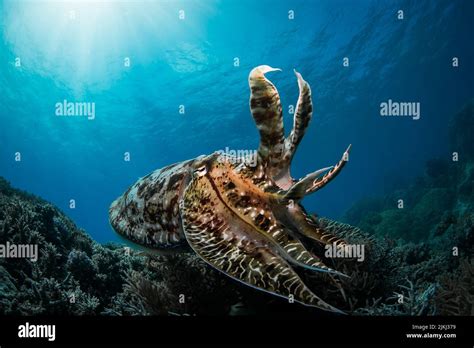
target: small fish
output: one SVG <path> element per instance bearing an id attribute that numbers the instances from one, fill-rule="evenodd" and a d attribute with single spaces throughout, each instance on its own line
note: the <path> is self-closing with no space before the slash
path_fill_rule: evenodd
<path id="1" fill-rule="evenodd" d="M 285 137 L 280 99 L 277 89 L 266 77 L 266 73 L 279 70 L 264 64 L 253 69 L 249 76 L 251 112 L 260 134 L 256 165 L 249 164 L 219 153 L 199 157 L 159 169 L 140 179 L 111 204 L 109 214 L 111 226 L 122 236 L 145 247 L 158 249 L 179 247 L 185 242 L 207 263 L 228 276 L 254 288 L 307 305 L 334 312 L 343 313 L 324 301 L 310 290 L 294 270 L 295 266 L 317 271 L 327 272 L 334 276 L 346 276 L 325 265 L 319 257 L 308 250 L 301 241 L 302 236 L 324 245 L 348 245 L 345 241 L 329 233 L 319 226 L 315 217 L 308 215 L 300 202 L 304 197 L 319 190 L 335 178 L 347 162 L 350 145 L 337 164 L 311 173 L 299 180 L 293 179 L 290 173 L 291 162 L 311 120 L 313 110 L 310 85 L 295 71 L 299 88 L 299 96 L 294 115 L 293 128 L 289 136 Z"/>

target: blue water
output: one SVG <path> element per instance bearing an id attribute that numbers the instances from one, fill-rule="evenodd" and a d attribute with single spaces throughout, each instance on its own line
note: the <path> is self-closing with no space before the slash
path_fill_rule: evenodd
<path id="1" fill-rule="evenodd" d="M 265 64 L 284 69 L 268 75 L 280 91 L 288 132 L 293 121 L 287 106 L 296 103 L 298 92 L 293 67 L 313 86 L 314 118 L 293 162 L 292 173 L 296 177 L 337 162 L 348 144 L 354 144 L 350 160 L 340 176 L 323 190 L 305 199 L 307 210 L 336 219 L 359 199 L 389 190 L 399 183 L 421 174 L 426 160 L 435 156 L 448 156 L 447 129 L 449 119 L 474 93 L 473 44 L 474 2 L 454 0 L 434 1 L 228 1 L 119 1 L 115 2 L 73 1 L 0 1 L 0 173 L 15 186 L 41 196 L 57 205 L 100 242 L 117 239 L 108 224 L 107 211 L 109 204 L 140 177 L 162 166 L 222 149 L 255 149 L 258 144 L 258 134 L 249 111 L 248 73 L 254 66 Z M 380 117 L 380 103 L 388 100 L 421 102 L 421 119 Z M 95 103 L 95 119 L 55 116 L 55 103 L 65 101 Z M 76 209 L 69 209 L 69 199 L 76 199 Z M 459 67 L 453 68 L 452 57 L 459 57 Z M 397 19 L 397 10 L 404 10 L 404 20 Z M 131 152 L 131 162 L 124 161 L 124 152 Z M 349 67 L 342 66 L 344 56 L 349 58 Z M 14 161 L 16 152 L 21 152 L 21 162 Z M 185 115 L 179 113 L 179 105 L 185 105 Z M 294 10 L 294 20 L 287 18 L 290 10 Z M 130 67 L 124 66 L 126 56 L 130 59 Z M 240 61 L 240 66 L 233 66 L 236 56 Z M 17 56 L 22 66 L 15 65 Z"/>

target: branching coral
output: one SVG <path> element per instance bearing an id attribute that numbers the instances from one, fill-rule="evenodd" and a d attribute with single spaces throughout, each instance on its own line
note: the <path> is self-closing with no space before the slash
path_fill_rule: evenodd
<path id="1" fill-rule="evenodd" d="M 171 256 L 149 254 L 133 251 L 128 252 L 121 246 L 113 244 L 101 245 L 95 242 L 60 211 L 42 200 L 11 188 L 0 179 L 0 243 L 9 242 L 39 244 L 40 255 L 37 263 L 27 259 L 0 259 L 0 313 L 11 315 L 67 314 L 72 315 L 200 315 L 208 314 L 225 315 L 276 313 L 315 314 L 314 310 L 257 292 L 223 276 L 193 254 L 185 252 Z M 324 218 L 316 218 L 319 225 L 351 243 L 365 244 L 365 255 L 363 263 L 352 259 L 334 259 L 325 261 L 349 276 L 347 279 L 299 269 L 299 273 L 322 298 L 355 315 L 388 315 L 473 314 L 473 263 L 452 255 L 452 246 L 458 246 L 460 256 L 472 254 L 474 215 L 466 213 L 456 218 L 444 232 L 434 236 L 429 242 L 408 244 L 396 239 L 371 236 L 360 229 Z M 404 303 L 398 303 L 399 295 L 403 295 Z"/>
<path id="2" fill-rule="evenodd" d="M 447 273 L 443 274 L 439 277 L 440 286 L 435 298 L 436 305 L 438 309 L 438 313 L 442 315 L 474 315 L 474 259 L 469 260 L 466 258 L 461 260 L 459 269 L 455 273 L 451 274 Z"/>
<path id="3" fill-rule="evenodd" d="M 432 300 L 436 290 L 436 285 L 434 284 L 429 285 L 426 289 L 416 289 L 412 281 L 407 279 L 407 285 L 399 285 L 400 290 L 395 292 L 383 302 L 381 297 L 371 302 L 373 303 L 367 302 L 365 307 L 359 308 L 353 314 L 370 315 L 407 315 L 411 316 L 430 315 L 435 315 L 435 308 L 432 304 Z"/>

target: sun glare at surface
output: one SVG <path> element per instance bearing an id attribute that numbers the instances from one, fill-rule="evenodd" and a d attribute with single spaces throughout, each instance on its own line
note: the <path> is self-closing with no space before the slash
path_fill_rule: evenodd
<path id="1" fill-rule="evenodd" d="M 170 60 L 176 60 L 169 54 L 181 46 L 186 47 L 186 40 L 199 36 L 202 29 L 196 19 L 208 13 L 208 8 L 204 9 L 193 3 L 163 2 L 83 1 L 43 1 L 35 2 L 25 1 L 15 2 L 4 2 L 5 38 L 17 57 L 21 59 L 23 69 L 54 80 L 75 91 L 90 87 L 104 89 L 124 72 L 124 65 L 133 61 L 134 65 L 145 64 L 156 58 L 156 52 L 163 54 Z M 185 18 L 187 12 L 194 14 Z"/>

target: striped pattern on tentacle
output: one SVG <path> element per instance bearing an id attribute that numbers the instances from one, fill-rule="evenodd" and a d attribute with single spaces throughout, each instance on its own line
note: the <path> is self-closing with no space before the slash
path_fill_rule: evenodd
<path id="1" fill-rule="evenodd" d="M 241 219 L 226 206 L 208 175 L 203 174 L 195 177 L 187 187 L 184 198 L 181 203 L 182 221 L 185 235 L 191 247 L 199 255 L 209 264 L 233 278 L 258 289 L 286 298 L 292 296 L 295 301 L 329 311 L 340 312 L 338 309 L 328 304 L 311 292 L 296 273 L 272 246 L 270 241 L 257 231 L 250 225 Z"/>
<path id="2" fill-rule="evenodd" d="M 295 74 L 297 77 L 299 89 L 299 95 L 295 111 L 294 116 L 293 128 L 289 136 L 286 140 L 288 144 L 286 156 L 290 156 L 290 161 L 294 154 L 305 133 L 310 121 L 312 117 L 313 108 L 311 96 L 311 90 L 309 85 L 302 77 L 300 73 L 295 70 Z"/>
<path id="3" fill-rule="evenodd" d="M 282 189 L 277 191 L 277 194 L 281 196 L 283 200 L 288 201 L 292 200 L 295 201 L 299 201 L 305 196 L 317 191 L 323 187 L 338 175 L 348 160 L 349 152 L 351 146 L 349 146 L 338 163 L 332 167 L 323 168 L 307 175 L 295 183 L 286 190 Z"/>
<path id="4" fill-rule="evenodd" d="M 313 108 L 311 98 L 311 90 L 309 85 L 298 72 L 294 71 L 298 81 L 299 91 L 299 96 L 294 116 L 293 128 L 289 136 L 285 140 L 280 99 L 277 91 L 274 85 L 265 78 L 264 74 L 269 71 L 274 71 L 280 69 L 274 69 L 268 66 L 261 66 L 252 70 L 249 77 L 249 82 L 251 89 L 251 96 L 250 103 L 253 116 L 259 130 L 261 139 L 258 153 L 262 164 L 266 167 L 266 172 L 281 188 L 288 189 L 293 182 L 290 173 L 290 165 L 297 148 L 305 133 L 311 119 Z"/>
<path id="5" fill-rule="evenodd" d="M 324 175 L 320 177 L 315 180 L 310 188 L 308 188 L 305 195 L 313 193 L 319 190 L 325 186 L 339 174 L 349 159 L 349 152 L 351 148 L 350 144 L 344 153 L 340 161 L 330 170 Z"/>
<path id="6" fill-rule="evenodd" d="M 313 108 L 311 96 L 311 90 L 309 84 L 302 78 L 301 74 L 294 70 L 296 76 L 298 81 L 299 95 L 294 115 L 293 128 L 289 135 L 285 140 L 285 152 L 283 161 L 284 167 L 282 170 L 282 174 L 284 175 L 289 172 L 289 168 L 294 155 L 298 146 L 302 140 L 312 117 Z"/>
<path id="7" fill-rule="evenodd" d="M 258 152 L 260 163 L 264 165 L 268 171 L 272 171 L 272 168 L 276 167 L 281 160 L 284 149 L 284 132 L 282 114 L 282 109 L 278 92 L 274 85 L 265 77 L 265 73 L 280 70 L 263 65 L 253 69 L 250 73 L 249 78 L 249 85 L 251 90 L 250 103 L 251 112 L 260 134 L 260 142 Z"/>

